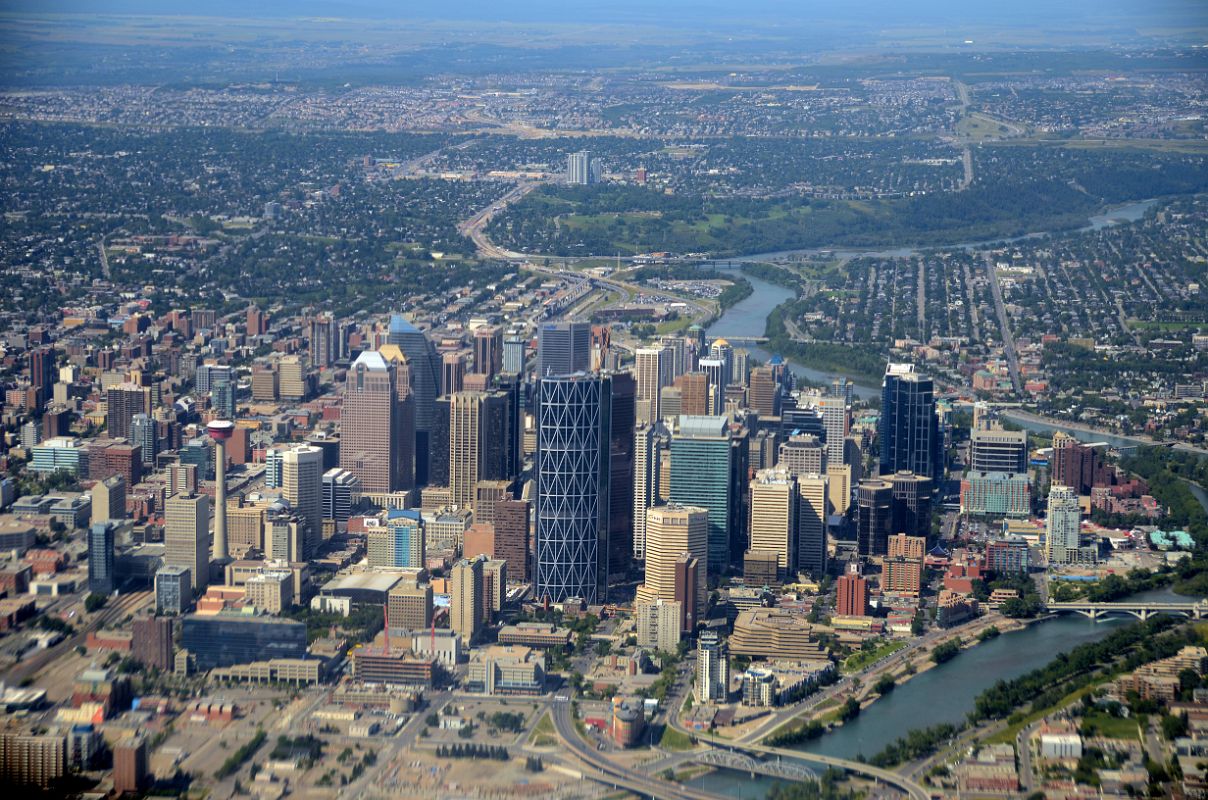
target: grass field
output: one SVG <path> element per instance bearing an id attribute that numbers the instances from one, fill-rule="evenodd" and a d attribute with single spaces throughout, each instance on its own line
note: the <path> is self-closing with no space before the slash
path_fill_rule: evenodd
<path id="1" fill-rule="evenodd" d="M 558 744 L 558 739 L 550 716 L 547 712 L 541 719 L 535 727 L 529 741 L 529 745 L 535 747 L 556 747 Z"/>
<path id="2" fill-rule="evenodd" d="M 1017 125 L 998 120 L 980 113 L 970 113 L 960 120 L 956 126 L 958 134 L 972 141 L 982 141 L 1023 135 L 1022 129 Z"/>
<path id="3" fill-rule="evenodd" d="M 860 651 L 850 656 L 843 662 L 842 671 L 846 673 L 856 672 L 870 664 L 894 653 L 906 647 L 908 642 L 901 640 L 896 640 L 885 643 L 871 651 Z"/>
<path id="4" fill-rule="evenodd" d="M 1140 739 L 1137 719 L 1130 718 L 1119 718 L 1101 714 L 1092 714 L 1084 717 L 1084 722 L 1093 725 L 1100 735 L 1106 738 L 1128 740 L 1136 740 Z"/>
<path id="5" fill-rule="evenodd" d="M 665 750 L 680 751 L 689 750 L 694 747 L 689 739 L 688 735 L 671 727 L 670 725 L 666 725 L 660 739 L 659 746 Z"/>

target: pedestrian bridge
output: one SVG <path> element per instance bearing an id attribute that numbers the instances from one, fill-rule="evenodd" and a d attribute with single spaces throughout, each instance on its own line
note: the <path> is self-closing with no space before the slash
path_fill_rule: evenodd
<path id="1" fill-rule="evenodd" d="M 713 749 L 694 755 L 691 759 L 694 763 L 724 768 L 753 774 L 757 773 L 772 777 L 800 781 L 817 779 L 817 774 L 811 769 L 798 762 L 772 761 L 764 761 L 735 751 Z"/>
<path id="2" fill-rule="evenodd" d="M 1046 609 L 1051 613 L 1076 613 L 1092 619 L 1113 615 L 1124 614 L 1131 615 L 1143 621 L 1160 614 L 1178 615 L 1197 620 L 1208 618 L 1208 601 L 1180 603 L 1146 602 L 1076 602 L 1049 602 Z"/>

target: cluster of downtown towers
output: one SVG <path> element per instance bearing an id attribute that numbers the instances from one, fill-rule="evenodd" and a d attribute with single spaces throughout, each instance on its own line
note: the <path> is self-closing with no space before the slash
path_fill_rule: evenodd
<path id="1" fill-rule="evenodd" d="M 474 375 L 451 374 L 429 338 L 401 315 L 392 316 L 385 345 L 359 355 L 348 373 L 341 416 L 341 466 L 357 476 L 364 492 L 392 492 L 420 487 L 447 487 L 453 505 L 473 505 L 483 481 L 504 488 L 498 498 L 531 506 L 531 537 L 526 523 L 512 547 L 510 573 L 533 581 L 535 598 L 556 603 L 575 597 L 590 603 L 604 602 L 610 580 L 625 579 L 634 561 L 634 517 L 659 499 L 637 471 L 658 472 L 657 460 L 634 456 L 643 432 L 662 427 L 639 398 L 638 381 L 630 371 L 610 370 L 595 332 L 587 322 L 547 322 L 539 325 L 535 371 L 525 369 L 526 340 L 504 339 L 498 329 L 482 329 L 474 335 Z M 728 423 L 721 400 L 733 375 L 713 376 L 705 363 L 698 371 L 709 376 L 707 417 L 683 418 L 685 435 L 671 436 L 669 501 L 708 509 L 708 552 L 695 555 L 712 575 L 741 563 L 747 536 L 745 498 L 750 478 L 748 429 Z M 907 470 L 938 479 L 942 469 L 942 450 L 930 380 L 886 374 L 879 441 L 882 473 Z M 524 419 L 531 412 L 535 434 L 530 491 L 522 491 Z M 703 334 L 698 329 L 683 339 L 689 356 L 677 358 L 679 371 L 698 366 L 697 353 L 707 355 Z M 790 406 L 791 375 L 782 368 L 775 377 L 776 406 Z M 635 504 L 635 476 L 647 495 Z M 816 431 L 825 443 L 826 427 L 817 415 Z M 811 429 L 809 417 L 798 414 L 794 423 Z M 639 418 L 653 418 L 656 426 L 639 425 Z"/>

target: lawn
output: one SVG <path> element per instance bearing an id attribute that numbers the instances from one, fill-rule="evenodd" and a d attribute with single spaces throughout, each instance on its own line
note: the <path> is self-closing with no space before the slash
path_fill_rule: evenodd
<path id="1" fill-rule="evenodd" d="M 849 656 L 843 663 L 843 673 L 849 673 L 857 672 L 867 666 L 906 647 L 908 642 L 902 640 L 893 640 L 885 643 L 869 651 L 860 651 Z"/>
<path id="2" fill-rule="evenodd" d="M 666 750 L 679 751 L 689 750 L 694 747 L 687 734 L 675 729 L 669 725 L 665 725 L 659 744 L 659 747 Z"/>
<path id="3" fill-rule="evenodd" d="M 558 744 L 558 739 L 550 716 L 547 712 L 541 719 L 535 727 L 528 743 L 534 747 L 556 747 Z"/>
<path id="4" fill-rule="evenodd" d="M 1138 723 L 1136 719 L 1130 718 L 1119 718 L 1097 713 L 1084 716 L 1084 722 L 1093 725 L 1102 737 L 1113 739 L 1134 740 L 1139 739 Z"/>

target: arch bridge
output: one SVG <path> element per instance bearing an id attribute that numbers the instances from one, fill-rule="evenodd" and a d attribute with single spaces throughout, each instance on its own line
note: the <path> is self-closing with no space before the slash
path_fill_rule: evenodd
<path id="1" fill-rule="evenodd" d="M 1147 602 L 1103 602 L 1075 601 L 1062 603 L 1054 602 L 1047 604 L 1047 610 L 1052 613 L 1076 613 L 1093 620 L 1115 614 L 1127 614 L 1144 621 L 1153 616 L 1164 614 L 1177 615 L 1197 620 L 1208 618 L 1208 601 L 1181 603 Z"/>
<path id="2" fill-rule="evenodd" d="M 817 778 L 816 772 L 803 764 L 795 762 L 775 761 L 765 761 L 742 753 L 726 750 L 713 749 L 694 755 L 691 759 L 694 763 L 711 766 L 727 768 L 732 770 L 798 781 L 813 780 Z"/>

